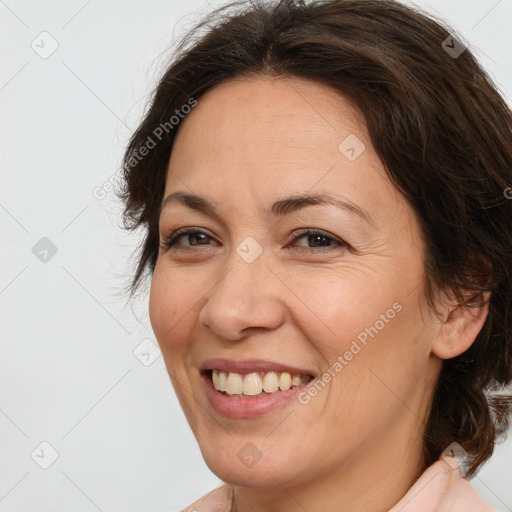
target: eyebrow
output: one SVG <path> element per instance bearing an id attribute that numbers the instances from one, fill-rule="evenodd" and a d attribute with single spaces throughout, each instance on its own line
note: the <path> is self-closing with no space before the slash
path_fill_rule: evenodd
<path id="1" fill-rule="evenodd" d="M 303 194 L 287 197 L 274 202 L 271 207 L 266 213 L 270 216 L 277 217 L 282 217 L 305 207 L 312 205 L 332 205 L 360 218 L 371 225 L 375 225 L 374 221 L 368 212 L 348 199 L 336 197 L 325 193 L 319 194 Z M 206 198 L 193 194 L 178 191 L 170 194 L 163 200 L 160 211 L 160 215 L 166 207 L 173 203 L 177 203 L 210 216 L 221 219 L 221 216 L 214 204 Z"/>

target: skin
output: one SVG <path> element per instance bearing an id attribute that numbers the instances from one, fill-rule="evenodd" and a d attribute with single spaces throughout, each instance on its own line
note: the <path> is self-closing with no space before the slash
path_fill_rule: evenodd
<path id="1" fill-rule="evenodd" d="M 220 479 L 234 486 L 236 510 L 279 512 L 339 510 L 385 512 L 397 505 L 425 469 L 422 457 L 422 435 L 442 359 L 457 356 L 470 346 L 482 326 L 488 311 L 470 312 L 456 308 L 448 295 L 440 303 L 442 318 L 438 318 L 427 305 L 424 284 L 424 245 L 420 227 L 411 207 L 392 184 L 370 142 L 362 116 L 353 105 L 336 91 L 308 79 L 253 76 L 227 81 L 208 92 L 180 125 L 169 164 L 164 197 L 176 190 L 208 197 L 220 211 L 220 220 L 177 203 L 167 205 L 160 218 L 161 241 L 181 227 L 203 228 L 209 237 L 182 236 L 172 248 L 160 247 L 150 293 L 150 320 L 175 391 L 208 466 Z M 205 359 L 218 356 L 235 359 L 260 358 L 306 368 L 319 377 L 350 348 L 352 342 L 397 302 L 403 307 L 307 405 L 295 402 L 256 419 L 233 419 L 217 414 L 208 402 L 198 368 Z M 295 194 L 328 192 L 349 200 L 368 212 L 373 223 L 330 205 L 311 205 L 278 219 L 264 213 L 274 201 Z M 254 238 L 264 251 L 250 264 L 235 251 L 248 235 Z M 352 162 L 337 147 L 351 133 L 367 148 Z M 251 441 L 263 455 L 252 468 L 242 464 L 236 453 Z M 300 228 L 321 229 L 330 239 L 303 236 L 293 242 L 293 234 Z M 428 496 L 428 487 L 419 495 Z"/>
<path id="2" fill-rule="evenodd" d="M 456 459 L 448 456 L 440 459 L 426 470 L 401 500 L 388 512 L 497 512 L 483 501 L 468 481 L 461 476 Z M 187 512 L 230 512 L 233 496 L 233 487 L 226 485 L 222 485 L 196 501 L 187 508 Z M 244 510 L 252 510 L 252 508 L 244 508 Z"/>

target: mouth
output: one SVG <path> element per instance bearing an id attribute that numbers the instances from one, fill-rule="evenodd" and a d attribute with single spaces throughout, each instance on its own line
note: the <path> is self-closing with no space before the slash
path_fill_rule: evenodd
<path id="1" fill-rule="evenodd" d="M 275 371 L 239 373 L 212 368 L 212 369 L 203 370 L 202 374 L 211 381 L 215 390 L 227 397 L 236 398 L 246 398 L 255 399 L 264 397 L 268 395 L 285 392 L 293 388 L 299 388 L 306 385 L 314 379 L 313 375 L 301 373 L 296 373 L 284 371 Z"/>
<path id="2" fill-rule="evenodd" d="M 235 419 L 259 417 L 289 406 L 299 398 L 299 394 L 316 379 L 317 375 L 310 369 L 296 367 L 275 362 L 258 359 L 248 359 L 239 361 L 221 358 L 215 358 L 204 361 L 199 368 L 207 399 L 215 412 L 223 416 Z"/>

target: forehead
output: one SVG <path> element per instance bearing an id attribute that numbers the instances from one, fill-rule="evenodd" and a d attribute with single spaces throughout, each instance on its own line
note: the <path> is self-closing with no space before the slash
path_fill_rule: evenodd
<path id="1" fill-rule="evenodd" d="M 284 149 L 288 158 L 297 155 L 293 160 L 311 159 L 314 152 L 322 151 L 337 157 L 340 138 L 343 134 L 360 133 L 366 138 L 364 120 L 355 107 L 339 93 L 331 88 L 313 81 L 295 78 L 273 78 L 256 75 L 229 80 L 214 88 L 199 99 L 198 104 L 180 125 L 175 146 L 180 146 L 183 139 L 190 139 L 191 131 L 195 140 L 190 142 L 196 145 L 196 152 L 188 157 L 204 157 L 207 150 L 218 159 L 226 156 L 226 149 L 230 150 L 229 161 L 240 157 L 244 162 L 261 161 L 265 156 L 268 161 L 272 155 L 277 159 Z M 263 146 L 266 154 L 258 152 Z"/>
<path id="2" fill-rule="evenodd" d="M 272 78 L 260 76 L 250 76 L 227 81 L 216 87 L 200 98 L 197 105 L 180 124 L 169 163 L 165 195 L 186 185 L 192 193 L 231 197 L 233 188 L 242 196 L 251 194 L 261 198 L 281 197 L 284 192 L 293 193 L 332 191 L 361 204 L 363 208 L 381 209 L 400 200 L 370 142 L 363 117 L 355 106 L 336 90 L 314 81 L 297 78 Z"/>

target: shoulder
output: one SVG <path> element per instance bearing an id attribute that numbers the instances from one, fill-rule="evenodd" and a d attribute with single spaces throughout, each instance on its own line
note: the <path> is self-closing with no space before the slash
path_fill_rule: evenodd
<path id="1" fill-rule="evenodd" d="M 447 457 L 439 459 L 424 472 L 407 493 L 389 512 L 498 512 L 485 502 L 467 479 L 461 477 L 458 462 L 454 457 Z"/>
<path id="2" fill-rule="evenodd" d="M 224 484 L 208 493 L 181 511 L 182 512 L 230 512 L 233 494 L 233 488 L 226 484 Z"/>

